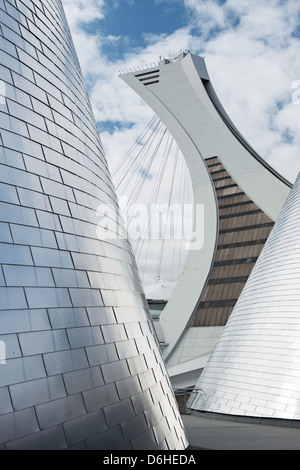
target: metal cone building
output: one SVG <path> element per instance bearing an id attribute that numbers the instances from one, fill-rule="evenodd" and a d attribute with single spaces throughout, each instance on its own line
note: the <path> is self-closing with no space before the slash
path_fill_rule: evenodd
<path id="1" fill-rule="evenodd" d="M 300 296 L 299 292 L 300 274 L 300 174 L 236 305 L 196 386 L 202 389 L 190 402 L 190 407 L 194 410 L 208 411 L 232 415 L 300 420 L 300 387 L 299 374 L 300 352 Z"/>
<path id="2" fill-rule="evenodd" d="M 187 163 L 192 180 L 195 204 L 204 207 L 204 218 L 203 227 L 195 227 L 195 232 L 203 230 L 204 240 L 191 245 L 183 272 L 172 296 L 160 317 L 160 322 L 163 329 L 167 346 L 164 350 L 164 355 L 174 387 L 194 386 L 210 355 L 236 303 L 291 190 L 291 184 L 283 178 L 262 159 L 241 135 L 224 110 L 214 90 L 203 58 L 185 52 L 175 61 L 163 60 L 155 67 L 125 74 L 121 77 L 155 112 L 165 124 L 177 142 Z"/>
<path id="3" fill-rule="evenodd" d="M 0 449 L 184 449 L 187 445 L 184 430 L 157 341 L 132 252 L 126 238 L 110 235 L 102 239 L 98 238 L 99 204 L 116 208 L 114 220 L 118 220 L 118 205 L 103 152 L 97 128 L 70 33 L 60 0 L 0 0 L 0 35 L 1 55 L 0 78 L 1 143 L 0 152 Z M 114 227 L 118 233 L 124 233 L 121 225 Z"/>

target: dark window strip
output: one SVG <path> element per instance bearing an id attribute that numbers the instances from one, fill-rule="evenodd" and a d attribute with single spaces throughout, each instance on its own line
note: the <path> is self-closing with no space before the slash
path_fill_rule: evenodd
<path id="1" fill-rule="evenodd" d="M 224 278 L 220 278 L 210 279 L 208 283 L 208 285 L 219 285 L 224 284 L 241 283 L 245 284 L 249 276 L 242 276 L 240 277 Z"/>
<path id="2" fill-rule="evenodd" d="M 222 186 L 214 189 L 216 189 L 216 191 L 218 191 L 231 188 L 236 187 L 238 187 L 235 183 L 233 184 L 229 184 L 231 185 Z"/>
<path id="3" fill-rule="evenodd" d="M 145 86 L 151 85 L 152 84 L 159 83 L 159 80 L 155 81 L 153 81 L 148 83 L 144 83 Z"/>
<path id="4" fill-rule="evenodd" d="M 154 76 L 143 78 L 138 80 L 141 82 L 148 80 L 155 79 L 155 78 L 159 78 L 159 75 L 154 75 Z"/>
<path id="5" fill-rule="evenodd" d="M 210 169 L 215 167 L 219 167 L 221 169 L 218 171 L 226 171 L 221 164 L 222 163 L 218 163 L 219 162 L 215 163 L 212 164 L 208 165 L 207 166 L 207 167 L 211 173 L 211 170 Z"/>
<path id="6" fill-rule="evenodd" d="M 210 161 L 214 159 L 217 159 L 219 163 L 221 163 L 218 158 L 217 156 L 213 156 L 205 159 L 206 162 Z"/>
<path id="7" fill-rule="evenodd" d="M 240 193 L 235 193 L 226 195 L 218 196 L 217 197 L 218 200 L 222 200 L 222 199 L 230 197 L 234 197 L 244 195 L 246 194 L 242 192 L 238 192 Z M 249 200 L 250 202 L 250 199 Z"/>
<path id="8" fill-rule="evenodd" d="M 258 257 L 248 257 L 250 258 L 245 258 L 229 260 L 219 261 L 215 261 L 214 266 L 214 267 L 223 266 L 234 265 L 243 264 L 254 263 L 257 261 Z"/>
<path id="9" fill-rule="evenodd" d="M 237 227 L 221 230 L 218 232 L 221 234 L 229 233 L 234 232 L 250 230 L 261 228 L 269 227 L 273 227 L 274 226 L 274 222 L 266 222 L 268 223 L 264 223 L 255 225 L 251 225 L 247 226 Z"/>
<path id="10" fill-rule="evenodd" d="M 260 214 L 258 213 L 265 214 L 259 209 L 254 209 L 256 210 L 251 210 L 242 212 L 225 215 L 220 216 L 220 219 L 227 219 L 232 218 L 245 216 L 255 214 Z"/>
<path id="11" fill-rule="evenodd" d="M 267 239 L 266 237 L 266 239 L 262 239 L 249 241 L 233 243 L 226 244 L 220 245 L 219 244 L 217 250 L 220 250 L 228 248 L 234 248 L 251 246 L 258 245 L 264 245 Z"/>
<path id="12" fill-rule="evenodd" d="M 227 171 L 222 168 L 221 170 L 211 171 L 210 172 L 210 173 L 213 179 L 214 176 L 218 176 L 220 173 L 224 173 L 224 179 L 226 174 L 226 176 L 231 176 L 229 175 L 228 175 Z M 214 181 L 216 181 L 215 179 Z"/>
<path id="13" fill-rule="evenodd" d="M 158 68 L 157 70 L 153 70 L 148 72 L 137 74 L 136 73 L 135 77 L 141 77 L 147 75 L 153 74 L 155 73 L 159 73 L 160 71 Z"/>
<path id="14" fill-rule="evenodd" d="M 257 207 L 250 199 L 249 200 L 233 203 L 231 204 L 219 205 L 219 209 L 222 210 L 222 209 L 231 208 L 235 207 L 242 206 L 249 204 L 253 204 L 256 208 Z"/>
<path id="15" fill-rule="evenodd" d="M 227 171 L 222 167 L 220 167 L 222 168 L 214 171 L 210 171 L 211 176 L 212 175 L 215 175 L 221 173 L 226 173 L 228 175 Z M 220 165 L 221 164 L 217 164 L 215 165 L 211 165 L 208 167 L 212 167 L 218 165 L 219 167 Z"/>
<path id="16" fill-rule="evenodd" d="M 224 176 L 219 178 L 212 178 L 213 180 L 213 182 L 221 181 L 231 179 L 233 178 L 229 175 L 228 176 Z"/>
<path id="17" fill-rule="evenodd" d="M 198 308 L 200 309 L 209 308 L 228 307 L 232 307 L 236 304 L 237 300 L 238 299 L 229 299 L 227 300 L 223 299 L 225 300 L 207 301 L 200 302 Z"/>

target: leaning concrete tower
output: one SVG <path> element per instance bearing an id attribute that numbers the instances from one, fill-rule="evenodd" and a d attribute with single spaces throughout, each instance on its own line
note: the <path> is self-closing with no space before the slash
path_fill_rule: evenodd
<path id="1" fill-rule="evenodd" d="M 203 58 L 190 53 L 183 53 L 175 61 L 163 60 L 155 67 L 124 74 L 120 77 L 152 108 L 171 133 L 178 144 L 186 161 L 191 177 L 195 204 L 204 207 L 204 236 L 204 244 L 193 244 L 187 255 L 185 267 L 174 291 L 160 318 L 167 345 L 164 354 L 173 385 L 184 387 L 194 386 L 209 357 L 218 338 L 227 322 L 291 189 L 291 184 L 266 163 L 243 137 L 230 119 L 220 102 L 214 88 Z"/>
<path id="2" fill-rule="evenodd" d="M 76 54 L 60 0 L 0 0 L 1 47 L 0 88 L 1 127 L 0 172 L 0 449 L 183 449 L 187 445 L 181 421 L 157 343 L 132 251 L 125 237 L 107 236 L 101 240 L 96 236 L 100 213 L 96 212 L 100 204 L 114 207 L 116 221 L 118 207 L 94 118 Z M 116 225 L 117 233 L 123 233 L 123 228 Z"/>

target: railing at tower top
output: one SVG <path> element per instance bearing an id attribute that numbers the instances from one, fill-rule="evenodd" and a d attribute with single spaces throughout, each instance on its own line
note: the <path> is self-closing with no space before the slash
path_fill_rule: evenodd
<path id="1" fill-rule="evenodd" d="M 187 56 L 190 52 L 189 50 L 181 50 L 179 54 L 180 55 L 178 55 L 174 57 L 169 56 L 169 58 L 165 58 L 161 56 L 160 55 L 159 60 L 158 62 L 154 62 L 143 64 L 139 66 L 136 66 L 128 67 L 128 69 L 120 69 L 119 71 L 119 75 L 121 76 L 128 73 L 134 73 L 144 71 L 146 71 L 152 68 L 154 68 L 172 63 L 182 59 Z"/>

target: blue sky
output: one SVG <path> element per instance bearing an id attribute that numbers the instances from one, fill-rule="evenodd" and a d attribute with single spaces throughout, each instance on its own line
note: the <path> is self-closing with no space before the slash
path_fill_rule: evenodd
<path id="1" fill-rule="evenodd" d="M 142 48 L 147 46 L 147 34 L 156 35 L 164 34 L 169 35 L 175 30 L 187 25 L 188 23 L 188 14 L 182 2 L 163 2 L 159 3 L 152 0 L 138 2 L 120 1 L 117 6 L 113 1 L 107 5 L 104 9 L 105 20 L 100 20 L 97 26 L 101 29 L 102 34 L 108 35 L 120 36 L 124 39 L 116 47 L 104 51 L 109 55 L 111 59 L 121 59 L 129 51 Z"/>

